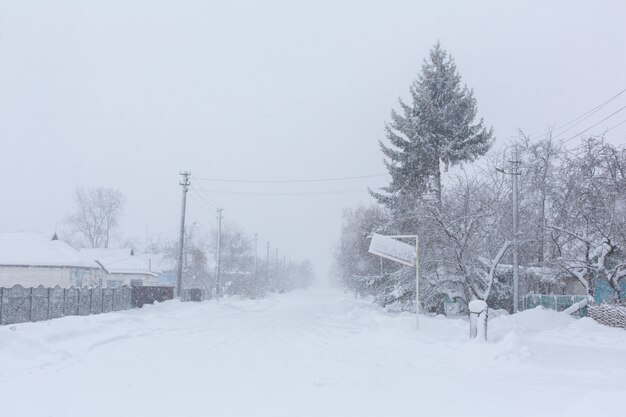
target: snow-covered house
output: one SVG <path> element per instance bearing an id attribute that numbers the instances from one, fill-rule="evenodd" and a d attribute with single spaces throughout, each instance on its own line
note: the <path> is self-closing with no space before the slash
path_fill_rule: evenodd
<path id="1" fill-rule="evenodd" d="M 48 287 L 59 286 L 65 288 L 72 286 L 92 286 L 101 285 L 105 274 L 101 266 L 92 260 L 86 260 L 74 249 L 66 243 L 54 237 L 44 233 L 28 232 L 16 232 L 14 233 L 0 233 L 0 287 L 11 287 L 17 284 L 27 287 L 35 287 L 41 285 Z"/>
<path id="2" fill-rule="evenodd" d="M 117 287 L 123 285 L 135 286 L 140 285 L 148 286 L 153 285 L 158 285 L 158 278 L 161 272 L 159 268 L 160 260 L 159 255 L 147 254 L 135 254 L 132 249 L 114 249 L 90 248 L 80 250 L 80 256 L 87 262 L 96 262 L 103 267 L 106 272 L 106 276 L 103 285 L 111 287 Z"/>

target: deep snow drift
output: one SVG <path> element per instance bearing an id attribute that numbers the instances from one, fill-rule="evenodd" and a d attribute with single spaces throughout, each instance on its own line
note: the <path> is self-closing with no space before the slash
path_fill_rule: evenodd
<path id="1" fill-rule="evenodd" d="M 0 400 L 3 416 L 107 417 L 116 416 L 382 416 L 405 415 L 438 416 L 579 416 L 606 413 L 621 415 L 626 388 L 626 331 L 601 326 L 588 319 L 576 320 L 559 313 L 539 309 L 489 320 L 489 342 L 469 341 L 467 320 L 422 317 L 420 333 L 415 331 L 413 315 L 390 315 L 367 303 L 330 291 L 310 291 L 253 301 L 236 300 L 181 304 L 176 301 L 136 310 L 85 317 L 69 317 L 46 322 L 0 327 Z"/>

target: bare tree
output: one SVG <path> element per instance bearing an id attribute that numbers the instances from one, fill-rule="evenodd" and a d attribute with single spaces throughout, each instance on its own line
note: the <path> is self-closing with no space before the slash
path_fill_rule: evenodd
<path id="1" fill-rule="evenodd" d="M 503 213 L 502 207 L 506 196 L 505 182 L 500 178 L 494 177 L 495 181 L 490 182 L 476 177 L 465 176 L 457 176 L 444 195 L 441 208 L 428 202 L 423 203 L 427 210 L 427 217 L 439 227 L 446 237 L 443 241 L 445 258 L 449 259 L 454 272 L 464 278 L 466 300 L 478 299 L 485 300 L 489 297 L 494 284 L 496 269 L 512 243 L 506 237 L 502 227 Z"/>
<path id="2" fill-rule="evenodd" d="M 101 247 L 107 249 L 118 227 L 125 203 L 125 196 L 118 190 L 105 187 L 95 187 L 93 188 L 79 188 L 75 191 L 74 202 L 74 209 L 65 222 L 69 224 L 70 232 L 74 237 L 74 242 L 77 246 L 97 248 Z"/>
<path id="3" fill-rule="evenodd" d="M 600 138 L 587 138 L 580 146 L 569 153 L 565 158 L 558 177 L 563 181 L 559 198 L 556 202 L 559 207 L 558 216 L 545 227 L 549 230 L 558 255 L 554 262 L 568 274 L 578 279 L 590 297 L 594 298 L 597 282 L 606 279 L 615 292 L 615 300 L 621 300 L 620 280 L 626 277 L 626 257 L 624 253 L 626 246 L 626 179 L 626 149 L 610 146 Z"/>
<path id="4" fill-rule="evenodd" d="M 252 238 L 243 231 L 239 226 L 232 224 L 225 224 L 221 233 L 221 254 L 220 258 L 222 281 L 222 290 L 225 294 L 250 296 L 253 291 L 252 287 L 257 283 L 253 283 L 253 268 L 254 258 Z M 215 263 L 217 266 L 217 230 L 212 230 L 209 246 L 210 250 L 215 256 Z"/>
<path id="5" fill-rule="evenodd" d="M 552 131 L 548 130 L 543 139 L 532 139 L 521 132 L 521 139 L 516 142 L 520 153 L 522 174 L 519 178 L 521 193 L 524 197 L 520 205 L 520 218 L 522 225 L 520 235 L 525 237 L 524 242 L 519 242 L 521 259 L 526 263 L 535 263 L 540 264 L 554 257 L 554 253 L 549 251 L 550 246 L 547 234 L 546 226 L 556 214 L 554 212 L 555 202 L 559 179 L 557 174 L 560 163 L 565 154 L 563 144 L 553 139 Z"/>

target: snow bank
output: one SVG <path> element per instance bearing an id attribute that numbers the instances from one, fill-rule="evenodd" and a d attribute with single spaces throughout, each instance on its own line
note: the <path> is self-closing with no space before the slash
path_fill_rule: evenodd
<path id="1" fill-rule="evenodd" d="M 528 337 L 553 330 L 569 326 L 575 323 L 576 319 L 566 314 L 543 308 L 542 306 L 536 308 L 527 310 L 511 315 L 502 315 L 489 320 L 489 325 L 490 339 L 496 342 L 508 334 L 514 333 L 524 337 Z"/>
<path id="2" fill-rule="evenodd" d="M 490 342 L 477 344 L 468 341 L 468 319 L 445 319 L 422 316 L 420 332 L 415 331 L 413 314 L 392 314 L 342 294 L 325 291 L 276 296 L 263 300 L 224 300 L 220 302 L 182 303 L 174 301 L 130 311 L 0 327 L 0 399 L 3 403 L 3 415 L 15 417 L 44 415 L 61 417 L 149 415 L 155 417 L 176 415 L 263 416 L 374 416 L 416 413 L 431 416 L 467 415 L 528 417 L 530 398 L 533 416 L 580 415 L 567 409 L 573 403 L 582 408 L 603 387 L 613 387 L 613 399 L 626 394 L 622 379 L 626 369 L 626 332 L 540 308 L 509 316 L 501 316 L 489 320 Z M 602 405 L 609 412 L 620 415 L 617 402 Z M 37 393 L 38 401 L 29 400 Z"/>

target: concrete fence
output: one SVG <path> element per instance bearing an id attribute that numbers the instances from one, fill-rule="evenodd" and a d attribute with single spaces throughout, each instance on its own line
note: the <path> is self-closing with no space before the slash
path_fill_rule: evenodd
<path id="1" fill-rule="evenodd" d="M 103 288 L 99 287 L 91 288 L 84 287 L 80 288 L 61 288 L 57 286 L 53 288 L 48 288 L 41 286 L 34 288 L 25 288 L 20 285 L 16 285 L 10 288 L 0 288 L 0 325 L 38 321 L 67 316 L 81 316 L 123 310 L 132 308 L 132 288 L 125 286 L 118 288 Z"/>
<path id="2" fill-rule="evenodd" d="M 570 307 L 574 304 L 585 299 L 587 296 L 579 295 L 557 295 L 535 294 L 527 294 L 523 299 L 520 307 L 525 310 L 534 308 L 538 306 L 541 306 L 548 309 L 559 311 L 563 311 Z M 574 316 L 582 317 L 587 315 L 587 308 L 585 307 L 574 313 Z"/>
<path id="3" fill-rule="evenodd" d="M 608 326 L 622 328 L 626 329 L 626 306 L 622 305 L 604 304 L 592 304 L 588 306 L 588 315 L 596 321 L 600 323 Z"/>

